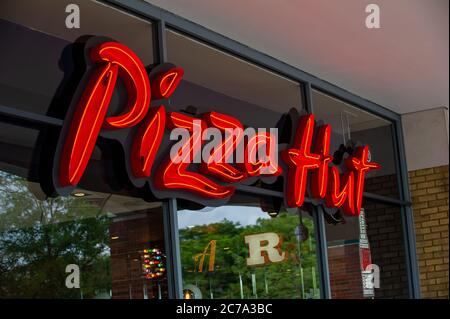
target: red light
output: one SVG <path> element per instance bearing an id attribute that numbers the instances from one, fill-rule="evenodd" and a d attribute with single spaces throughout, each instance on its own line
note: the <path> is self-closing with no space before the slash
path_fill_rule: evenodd
<path id="1" fill-rule="evenodd" d="M 206 174 L 211 174 L 227 182 L 237 182 L 246 178 L 246 174 L 240 171 L 226 162 L 232 155 L 237 146 L 241 141 L 243 137 L 243 125 L 236 119 L 227 115 L 215 112 L 210 112 L 203 115 L 204 120 L 211 126 L 218 128 L 224 132 L 228 129 L 233 129 L 236 134 L 228 137 L 214 150 L 206 163 L 201 162 L 200 171 Z M 217 161 L 216 159 L 218 153 L 222 157 Z"/>
<path id="2" fill-rule="evenodd" d="M 293 147 L 281 153 L 283 159 L 289 167 L 287 176 L 286 197 L 287 205 L 291 207 L 299 207 L 303 204 L 305 195 L 307 180 L 307 170 L 317 169 L 323 164 L 324 160 L 323 155 L 310 153 L 311 146 L 314 127 L 314 115 L 301 116 L 294 140 Z"/>
<path id="3" fill-rule="evenodd" d="M 97 69 L 89 80 L 88 84 L 79 101 L 73 115 L 60 159 L 59 178 L 61 186 L 73 186 L 77 185 L 85 170 L 93 150 L 102 125 L 108 128 L 120 128 L 131 127 L 140 121 L 146 115 L 150 101 L 150 87 L 148 78 L 144 67 L 137 56 L 127 46 L 114 42 L 106 42 L 91 49 L 91 57 L 94 62 L 99 62 Z M 118 75 L 122 78 L 126 86 L 129 98 L 127 107 L 129 111 L 122 115 L 105 118 Z"/>
<path id="4" fill-rule="evenodd" d="M 332 159 L 332 156 L 329 155 L 330 144 L 331 130 L 331 125 L 323 125 L 318 128 L 317 139 L 314 151 L 316 154 L 320 154 L 322 159 L 319 165 L 318 169 L 312 171 L 311 178 L 311 196 L 315 198 L 324 198 L 327 189 L 328 173 L 328 166 Z"/>
<path id="5" fill-rule="evenodd" d="M 200 150 L 194 146 L 201 144 L 201 136 L 205 126 L 204 121 L 183 114 L 172 112 L 169 116 L 168 124 L 173 127 L 187 128 L 192 133 L 194 133 L 194 120 L 199 121 L 201 127 L 197 128 L 200 132 L 199 136 L 192 134 L 189 139 L 181 148 L 178 152 L 184 157 L 177 163 L 168 158 L 161 164 L 156 173 L 155 180 L 155 186 L 160 189 L 172 189 L 187 190 L 205 198 L 218 199 L 230 197 L 234 192 L 234 187 L 230 186 L 222 186 L 212 181 L 199 173 L 192 172 L 187 170 L 191 163 L 187 162 L 187 157 L 194 158 Z"/>
<path id="6" fill-rule="evenodd" d="M 152 166 L 162 140 L 164 132 L 166 117 L 165 107 L 161 106 L 160 107 L 151 109 L 144 122 L 139 128 L 132 145 L 131 158 L 131 163 L 133 174 L 137 177 L 150 177 Z"/>
<path id="7" fill-rule="evenodd" d="M 175 67 L 177 68 L 172 68 L 167 71 L 161 73 L 156 76 L 155 80 L 152 84 L 152 92 L 156 98 L 166 98 L 170 97 L 178 86 L 184 74 L 184 70 L 181 68 Z"/>
<path id="8" fill-rule="evenodd" d="M 88 164 L 101 128 L 110 129 L 130 128 L 138 123 L 142 123 L 136 131 L 131 147 L 130 162 L 133 175 L 139 178 L 147 178 L 151 176 L 152 167 L 161 144 L 165 128 L 186 128 L 192 135 L 179 151 L 185 157 L 178 163 L 172 162 L 169 158 L 158 167 L 155 178 L 155 186 L 160 189 L 186 190 L 208 199 L 222 199 L 230 197 L 235 192 L 235 187 L 221 185 L 203 175 L 189 170 L 190 162 L 187 157 L 197 158 L 201 151 L 202 134 L 207 125 L 217 128 L 223 133 L 231 129 L 235 132 L 224 140 L 211 154 L 207 162 L 199 164 L 200 172 L 211 175 L 225 182 L 232 183 L 240 182 L 249 176 L 280 175 L 282 170 L 275 158 L 276 137 L 269 132 L 259 133 L 249 138 L 244 153 L 244 164 L 233 166 L 228 161 L 244 138 L 242 123 L 234 117 L 216 112 L 206 113 L 201 120 L 179 113 L 170 113 L 168 119 L 163 104 L 149 111 L 151 96 L 158 98 L 169 98 L 181 82 L 184 72 L 181 68 L 173 67 L 156 75 L 155 80 L 150 87 L 147 73 L 141 61 L 128 47 L 115 42 L 105 42 L 93 48 L 90 52 L 90 58 L 97 64 L 75 109 L 68 127 L 67 134 L 60 158 L 59 179 L 61 186 L 74 186 L 78 184 Z M 311 154 L 311 147 L 314 130 L 314 115 L 306 115 L 300 119 L 292 147 L 282 152 L 281 156 L 288 166 L 285 191 L 287 205 L 291 207 L 303 205 L 308 179 L 308 173 L 311 173 L 311 198 L 325 198 L 325 204 L 329 207 L 342 207 L 345 214 L 358 215 L 361 209 L 365 176 L 368 171 L 381 168 L 379 164 L 368 161 L 368 146 L 357 147 L 353 155 L 344 160 L 349 171 L 340 176 L 337 167 L 328 167 L 332 158 L 329 154 L 330 148 L 331 127 L 327 125 L 319 126 L 316 138 L 317 142 Z M 118 76 L 123 80 L 128 96 L 128 101 L 123 114 L 107 117 L 107 112 Z M 265 144 L 267 153 L 257 159 L 258 151 Z"/>
<path id="9" fill-rule="evenodd" d="M 276 155 L 273 148 L 274 143 L 276 143 L 275 136 L 268 132 L 258 133 L 251 137 L 248 142 L 245 148 L 244 156 L 245 160 L 244 165 L 249 176 L 271 175 L 276 176 L 280 175 L 282 172 L 282 170 L 275 158 Z M 257 159 L 258 149 L 263 145 L 261 144 L 265 144 L 266 148 L 265 160 Z"/>
<path id="10" fill-rule="evenodd" d="M 84 172 L 93 150 L 100 130 L 105 117 L 117 77 L 117 65 L 107 64 L 102 64 L 95 72 L 90 79 L 86 88 L 77 106 L 73 115 L 63 149 L 60 161 L 59 180 L 62 186 L 76 185 L 79 181 Z"/>
<path id="11" fill-rule="evenodd" d="M 348 169 L 355 172 L 355 177 L 356 181 L 355 186 L 355 193 L 357 216 L 361 210 L 362 202 L 362 197 L 364 189 L 365 175 L 369 171 L 378 169 L 381 167 L 380 164 L 372 162 L 368 162 L 368 146 L 361 147 L 357 147 L 354 152 L 355 153 L 344 161 Z"/>
<path id="12" fill-rule="evenodd" d="M 344 212 L 348 215 L 359 215 L 359 213 L 355 212 L 354 199 L 354 172 L 347 172 L 343 174 L 342 181 L 343 186 L 341 187 L 340 175 L 337 167 L 334 166 L 329 169 L 330 175 L 328 187 L 328 191 L 325 197 L 325 203 L 327 207 L 331 207 L 338 208 L 342 206 Z"/>
<path id="13" fill-rule="evenodd" d="M 147 73 L 143 64 L 133 51 L 124 45 L 114 42 L 105 42 L 91 51 L 91 57 L 93 61 L 100 63 L 110 63 L 118 66 L 119 76 L 124 82 L 127 90 L 128 98 L 128 103 L 125 109 L 127 112 L 121 115 L 106 118 L 104 125 L 107 128 L 121 128 L 130 127 L 141 121 L 147 113 L 150 103 L 151 96 L 150 85 Z"/>

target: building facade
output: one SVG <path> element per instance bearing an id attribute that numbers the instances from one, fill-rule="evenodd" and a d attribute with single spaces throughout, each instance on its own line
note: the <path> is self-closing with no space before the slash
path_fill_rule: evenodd
<path id="1" fill-rule="evenodd" d="M 25 1 L 3 1 L 0 5 L 0 37 L 4 45 L 0 53 L 0 298 L 98 298 L 133 299 L 198 298 L 208 299 L 243 298 L 263 299 L 278 298 L 308 299 L 319 298 L 448 298 L 448 111 L 443 107 L 403 115 L 354 94 L 170 12 L 143 1 L 76 1 L 84 17 L 79 27 L 67 28 L 68 5 L 76 2 L 39 0 L 31 4 Z M 276 143 L 281 155 L 294 150 L 330 155 L 326 167 L 328 182 L 321 193 L 313 183 L 320 166 L 311 168 L 303 191 L 294 192 L 302 184 L 293 164 L 284 156 L 276 170 L 265 176 L 255 164 L 221 166 L 215 172 L 201 161 L 188 164 L 169 176 L 167 160 L 171 147 L 180 139 L 171 137 L 174 128 L 189 127 L 194 137 L 196 119 L 220 128 L 213 116 L 246 128 L 276 129 Z M 377 168 L 360 175 L 345 172 L 350 162 L 358 159 Z M 145 82 L 150 84 L 151 100 L 141 103 L 151 111 L 136 114 L 140 99 L 147 99 Z M 139 84 L 139 70 L 150 78 Z M 330 143 L 326 152 L 320 143 L 322 138 Z M 309 123 L 314 137 L 305 138 Z M 236 174 L 244 172 L 246 176 L 238 180 Z M 67 147 L 73 147 L 66 160 Z"/>

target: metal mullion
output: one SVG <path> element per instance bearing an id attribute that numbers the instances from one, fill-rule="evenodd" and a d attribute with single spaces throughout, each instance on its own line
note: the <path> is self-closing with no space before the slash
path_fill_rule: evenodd
<path id="1" fill-rule="evenodd" d="M 140 0 L 95 0 L 108 5 L 119 10 L 135 14 L 135 15 L 145 19 L 152 20 L 156 22 L 161 20 L 161 13 L 162 9 L 153 5 Z"/>
<path id="2" fill-rule="evenodd" d="M 15 108 L 8 107 L 6 106 L 0 105 L 0 118 L 3 117 L 9 119 L 36 125 L 52 126 L 61 127 L 63 124 L 63 120 L 45 115 L 37 113 L 27 111 Z"/>
<path id="3" fill-rule="evenodd" d="M 403 234 L 403 241 L 405 250 L 407 275 L 408 279 L 408 288 L 409 296 L 416 299 L 420 298 L 420 279 L 417 259 L 415 230 L 412 210 L 410 205 L 401 207 L 401 218 Z M 394 140 L 394 150 L 397 180 L 401 199 L 408 202 L 411 202 L 411 198 L 409 188 L 409 182 L 405 151 L 404 149 L 403 134 L 401 120 L 393 121 L 392 133 Z"/>
<path id="4" fill-rule="evenodd" d="M 167 48 L 166 43 L 165 26 L 165 22 L 161 20 L 155 23 L 155 27 L 156 49 L 156 54 L 158 61 L 159 64 L 163 64 L 163 63 L 167 62 Z"/>
<path id="5" fill-rule="evenodd" d="M 329 271 L 328 260 L 328 252 L 325 227 L 324 214 L 323 209 L 319 206 L 314 206 L 314 212 L 313 216 L 315 232 L 316 236 L 316 242 L 317 260 L 319 272 L 320 282 L 320 292 L 321 298 L 326 299 L 331 299 L 331 291 Z"/>
<path id="6" fill-rule="evenodd" d="M 344 89 L 337 87 L 333 84 L 326 81 L 317 79 L 317 81 L 312 81 L 311 84 L 312 89 L 315 89 L 340 101 L 344 102 L 353 106 L 357 108 L 365 111 L 389 121 L 395 121 L 400 119 L 400 115 L 382 106 L 363 98 L 352 93 Z"/>
<path id="7" fill-rule="evenodd" d="M 169 298 L 182 299 L 182 285 L 181 260 L 178 230 L 177 209 L 176 199 L 170 199 L 163 202 L 163 214 L 164 236 L 165 248 L 167 259 L 166 257 L 166 262 Z"/>
<path id="8" fill-rule="evenodd" d="M 320 290 L 321 298 L 327 299 L 331 299 L 331 290 L 329 270 L 328 259 L 327 243 L 323 209 L 319 206 L 314 206 L 314 215 L 313 213 L 316 238 L 316 249 L 318 258 L 317 259 L 319 272 L 320 282 Z M 302 85 L 304 86 L 305 104 L 307 112 L 314 115 L 314 106 L 312 96 L 312 88 L 311 83 L 307 82 Z"/>
<path id="9" fill-rule="evenodd" d="M 306 82 L 303 84 L 304 90 L 304 97 L 306 109 L 307 112 L 311 114 L 314 114 L 314 108 L 312 98 L 312 89 L 311 84 L 310 82 Z"/>
<path id="10" fill-rule="evenodd" d="M 167 258 L 167 266 L 169 298 L 182 299 L 182 278 L 181 255 L 178 229 L 177 206 L 176 198 L 170 198 L 164 202 L 165 204 L 164 215 L 163 219 L 164 223 L 164 233 Z M 166 50 L 165 31 L 165 25 L 164 21 L 160 20 L 154 23 L 154 50 L 156 59 L 159 64 L 165 63 L 167 58 Z"/>
<path id="11" fill-rule="evenodd" d="M 403 200 L 390 197 L 373 193 L 367 192 L 363 192 L 363 198 L 365 198 L 373 200 L 390 204 L 398 206 L 410 206 L 411 204 L 411 202 L 405 201 Z"/>

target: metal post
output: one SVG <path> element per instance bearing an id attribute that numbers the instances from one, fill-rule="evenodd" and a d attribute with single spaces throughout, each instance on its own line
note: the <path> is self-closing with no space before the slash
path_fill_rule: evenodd
<path id="1" fill-rule="evenodd" d="M 315 232 L 316 236 L 316 249 L 320 282 L 320 294 L 321 298 L 327 299 L 331 299 L 331 293 L 328 262 L 327 247 L 324 218 L 324 213 L 321 207 L 314 207 L 314 213 L 313 215 Z M 308 113 L 314 114 L 314 107 L 312 97 L 312 90 L 311 83 L 307 82 L 303 85 L 304 89 L 305 103 L 306 109 Z"/>
<path id="2" fill-rule="evenodd" d="M 420 299 L 420 279 L 416 251 L 416 240 L 412 208 L 409 206 L 401 206 L 400 210 L 403 234 L 403 239 L 405 250 L 406 267 L 408 280 L 409 294 L 410 298 Z M 403 134 L 401 120 L 393 121 L 393 129 L 392 129 L 394 144 L 394 153 L 396 159 L 397 181 L 400 195 L 400 199 L 407 202 L 411 202 L 408 174 L 405 151 L 404 150 Z"/>
<path id="3" fill-rule="evenodd" d="M 331 292 L 328 263 L 327 244 L 325 230 L 324 213 L 321 207 L 315 207 L 313 216 L 314 220 L 314 224 L 316 237 L 316 246 L 320 283 L 320 292 L 321 298 L 327 299 L 331 299 Z"/>
<path id="4" fill-rule="evenodd" d="M 176 199 L 170 199 L 164 203 L 163 218 L 165 246 L 166 253 L 168 286 L 169 298 L 182 299 L 182 282 L 181 263 L 178 231 L 177 208 Z"/>

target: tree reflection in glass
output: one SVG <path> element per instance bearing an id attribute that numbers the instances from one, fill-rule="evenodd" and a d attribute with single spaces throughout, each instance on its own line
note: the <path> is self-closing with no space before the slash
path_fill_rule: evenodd
<path id="1" fill-rule="evenodd" d="M 294 213 L 282 212 L 276 217 L 272 218 L 257 207 L 231 206 L 204 212 L 183 210 L 179 212 L 181 254 L 183 274 L 183 286 L 190 288 L 197 299 L 199 294 L 204 299 L 227 298 L 320 298 L 318 279 L 313 220 L 308 216 L 301 216 L 306 213 Z M 279 236 L 281 244 L 279 248 L 280 253 L 284 253 L 284 259 L 280 262 L 272 262 L 266 256 L 264 264 L 249 266 L 247 262 L 249 255 L 249 247 L 245 242 L 245 237 L 254 234 L 266 234 L 273 233 Z"/>
<path id="2" fill-rule="evenodd" d="M 102 296 L 108 296 L 111 288 L 111 281 L 108 244 L 109 238 L 108 232 L 109 220 L 105 215 L 101 215 L 101 208 L 89 203 L 85 198 L 67 197 L 50 198 L 43 200 L 37 199 L 29 189 L 29 184 L 25 179 L 0 171 L 0 298 L 93 298 Z M 67 289 L 65 282 L 68 275 L 65 268 L 69 264 L 79 265 L 82 289 Z"/>

